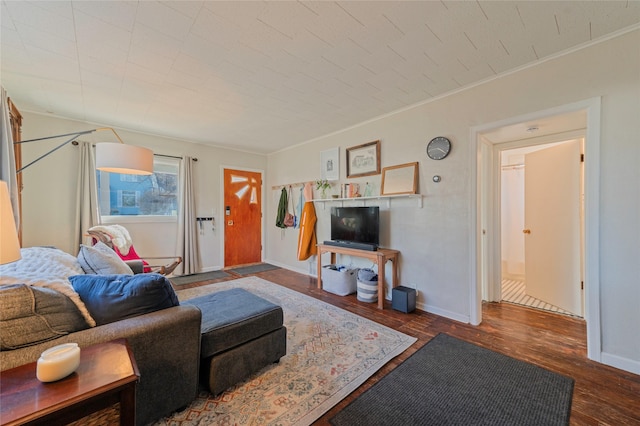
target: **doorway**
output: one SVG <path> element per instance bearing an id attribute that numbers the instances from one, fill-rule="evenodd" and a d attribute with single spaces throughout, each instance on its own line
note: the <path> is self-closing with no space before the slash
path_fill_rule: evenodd
<path id="1" fill-rule="evenodd" d="M 494 293 L 500 294 L 499 300 L 575 317 L 583 317 L 582 265 L 583 225 L 583 185 L 581 156 L 584 138 L 553 143 L 533 144 L 519 148 L 502 150 L 500 163 L 501 271 L 500 284 Z"/>
<path id="2" fill-rule="evenodd" d="M 526 131 L 537 126 L 541 131 L 536 143 L 556 142 L 560 136 L 566 140 L 584 136 L 584 245 L 584 317 L 587 327 L 587 355 L 589 359 L 600 362 L 602 358 L 600 329 L 599 240 L 599 179 L 601 112 L 601 98 L 597 97 L 582 101 L 474 127 L 470 129 L 471 146 L 470 167 L 472 179 L 471 191 L 470 244 L 470 256 L 473 267 L 470 273 L 469 288 L 470 301 L 469 322 L 475 325 L 482 323 L 482 300 L 499 301 L 493 283 L 499 283 L 501 278 L 500 217 L 499 183 L 500 175 L 500 151 L 530 145 L 532 137 Z M 510 145 L 500 145 L 510 140 Z"/>
<path id="3" fill-rule="evenodd" d="M 231 169 L 224 168 L 223 170 L 224 218 L 224 268 L 261 262 L 262 258 L 262 173 L 254 171 Z"/>

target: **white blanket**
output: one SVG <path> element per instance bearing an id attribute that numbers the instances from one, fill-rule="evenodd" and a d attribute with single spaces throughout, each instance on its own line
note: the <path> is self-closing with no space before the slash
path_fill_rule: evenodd
<path id="1" fill-rule="evenodd" d="M 125 256 L 129 253 L 130 248 L 132 245 L 132 241 L 129 233 L 127 229 L 120 225 L 115 224 L 113 225 L 100 225 L 92 227 L 89 230 L 103 233 L 109 236 L 113 245 L 118 248 L 120 253 Z"/>
<path id="2" fill-rule="evenodd" d="M 66 295 L 75 303 L 89 325 L 93 328 L 96 324 L 78 294 L 73 288 L 68 278 L 74 275 L 80 275 L 85 274 L 75 257 L 58 249 L 45 247 L 21 248 L 22 259 L 16 262 L 0 266 L 0 285 L 7 284 L 24 284 L 50 288 Z"/>

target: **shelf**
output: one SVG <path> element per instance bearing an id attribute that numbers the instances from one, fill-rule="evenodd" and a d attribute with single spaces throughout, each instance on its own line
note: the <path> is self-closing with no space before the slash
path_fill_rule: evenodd
<path id="1" fill-rule="evenodd" d="M 421 208 L 423 207 L 423 196 L 420 194 L 400 194 L 398 195 L 385 195 L 364 197 L 344 198 L 337 198 L 315 199 L 310 200 L 313 202 L 321 203 L 323 206 L 323 208 L 326 208 L 326 203 L 339 202 L 343 205 L 345 201 L 353 202 L 357 202 L 361 201 L 365 206 L 367 201 L 372 200 L 387 200 L 387 207 L 390 208 L 392 199 L 399 199 L 403 198 L 416 199 L 418 202 L 418 207 Z"/>

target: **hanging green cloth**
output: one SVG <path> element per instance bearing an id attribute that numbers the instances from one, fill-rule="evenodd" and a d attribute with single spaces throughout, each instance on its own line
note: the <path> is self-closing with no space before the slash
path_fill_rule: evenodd
<path id="1" fill-rule="evenodd" d="M 287 211 L 288 198 L 286 189 L 284 186 L 282 189 L 280 198 L 278 206 L 276 221 L 276 226 L 280 228 L 285 228 L 287 227 L 284 223 L 285 216 Z"/>

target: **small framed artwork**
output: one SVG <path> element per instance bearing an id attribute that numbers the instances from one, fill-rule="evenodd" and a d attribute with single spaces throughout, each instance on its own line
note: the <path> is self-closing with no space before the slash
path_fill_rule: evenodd
<path id="1" fill-rule="evenodd" d="M 413 162 L 394 166 L 386 167 L 382 170 L 381 195 L 411 194 L 417 194 L 418 176 L 418 162 Z"/>
<path id="2" fill-rule="evenodd" d="M 321 179 L 329 181 L 335 181 L 339 179 L 339 148 L 337 147 L 332 149 L 326 150 L 321 152 Z"/>
<path id="3" fill-rule="evenodd" d="M 380 174 L 380 142 L 379 140 L 348 148 L 346 150 L 347 178 L 359 177 Z"/>

